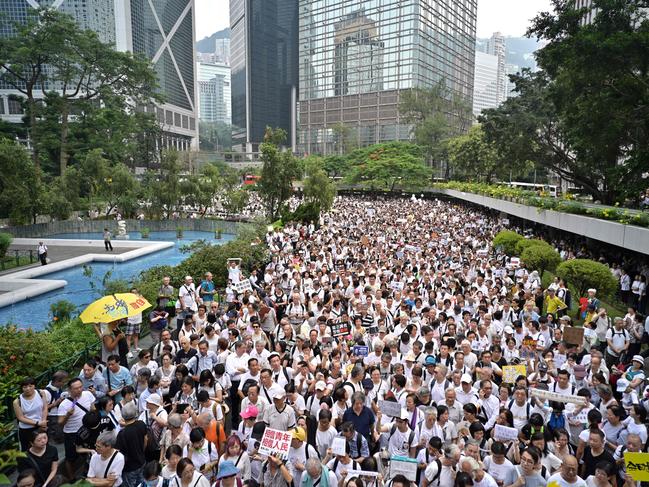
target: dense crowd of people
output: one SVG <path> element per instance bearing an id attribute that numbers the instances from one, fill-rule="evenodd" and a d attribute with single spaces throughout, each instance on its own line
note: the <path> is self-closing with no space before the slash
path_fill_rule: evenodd
<path id="1" fill-rule="evenodd" d="M 44 390 L 38 390 L 32 378 L 23 380 L 21 395 L 14 402 L 21 444 L 27 455 L 19 460 L 19 487 L 56 486 L 61 477 L 86 479 L 98 487 L 205 487 L 212 484 L 229 487 L 363 487 L 373 485 L 438 487 L 638 486 L 626 470 L 623 453 L 647 451 L 649 392 L 645 386 L 645 360 L 649 321 L 632 309 L 624 316 L 609 316 L 593 288 L 588 293 L 583 326 L 574 326 L 569 311 L 577 298 L 559 278 L 543 289 L 540 275 L 493 249 L 490 243 L 504 222 L 480 211 L 442 201 L 409 199 L 376 200 L 338 196 L 332 210 L 322 216 L 319 225 L 288 225 L 265 236 L 272 258 L 265 267 L 245 273 L 235 257 L 228 262 L 228 283 L 214 283 L 209 273 L 196 283 L 190 275 L 180 284 L 163 279 L 155 308 L 149 314 L 154 345 L 145 350 L 134 349 L 138 360 L 130 364 L 127 337 L 137 336 L 141 319 L 96 324 L 102 340 L 102 355 L 86 362 L 77 377 L 58 371 Z M 264 432 L 288 432 L 287 452 Z M 61 470 L 56 443 L 64 443 L 65 459 Z M 223 300 L 218 298 L 217 287 L 226 286 Z"/>

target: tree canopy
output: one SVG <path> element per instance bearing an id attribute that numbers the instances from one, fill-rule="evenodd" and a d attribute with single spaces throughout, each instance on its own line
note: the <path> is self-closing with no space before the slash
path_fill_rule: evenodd
<path id="1" fill-rule="evenodd" d="M 575 9 L 575 2 L 552 0 L 553 11 L 541 13 L 533 21 L 527 34 L 548 42 L 536 55 L 541 70 L 535 73 L 527 71 L 512 77 L 518 96 L 509 99 L 497 109 L 484 111 L 480 119 L 488 140 L 497 146 L 501 156 L 521 163 L 532 161 L 539 169 L 551 171 L 582 188 L 596 200 L 610 204 L 638 198 L 639 192 L 649 186 L 646 169 L 649 163 L 649 80 L 649 20 L 642 10 L 647 5 L 645 0 L 593 0 L 597 15 L 592 23 L 582 22 L 587 9 Z"/>

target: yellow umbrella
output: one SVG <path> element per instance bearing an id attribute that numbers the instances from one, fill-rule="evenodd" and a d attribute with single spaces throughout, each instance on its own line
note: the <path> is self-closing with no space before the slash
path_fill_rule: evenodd
<path id="1" fill-rule="evenodd" d="M 79 315 L 83 323 L 106 323 L 136 315 L 144 310 L 152 306 L 144 297 L 131 293 L 116 293 L 118 294 L 107 295 L 92 303 Z"/>

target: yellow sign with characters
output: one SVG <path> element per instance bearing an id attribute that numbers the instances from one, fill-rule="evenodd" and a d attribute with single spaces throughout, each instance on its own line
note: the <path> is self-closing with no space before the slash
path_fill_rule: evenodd
<path id="1" fill-rule="evenodd" d="M 526 365 L 509 365 L 507 366 L 503 366 L 503 373 L 502 380 L 504 383 L 513 384 L 515 383 L 517 377 L 521 376 L 526 377 L 527 373 Z"/>
<path id="2" fill-rule="evenodd" d="M 624 456 L 626 471 L 635 481 L 649 481 L 649 453 L 633 452 L 626 451 Z"/>

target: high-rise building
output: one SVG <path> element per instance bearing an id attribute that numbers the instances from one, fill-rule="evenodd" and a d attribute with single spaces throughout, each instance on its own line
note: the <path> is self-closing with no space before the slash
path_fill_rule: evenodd
<path id="1" fill-rule="evenodd" d="M 163 128 L 162 146 L 185 150 L 198 147 L 198 135 L 194 38 L 194 0 L 101 0 L 1 0 L 0 10 L 4 15 L 0 35 L 12 35 L 11 23 L 27 20 L 31 8 L 46 7 L 55 8 L 72 16 L 82 28 L 96 31 L 102 41 L 115 44 L 116 49 L 140 53 L 150 59 L 157 74 L 161 93 L 165 99 L 165 103 L 157 106 L 142 107 L 143 111 L 154 111 Z M 2 86 L 0 90 L 0 117 L 13 122 L 20 122 L 22 116 L 20 104 L 9 99 L 10 94 L 18 94 Z"/>
<path id="2" fill-rule="evenodd" d="M 430 87 L 443 80 L 453 93 L 462 97 L 470 106 L 473 93 L 474 59 L 477 0 L 458 0 L 451 2 L 439 0 L 360 0 L 352 2 L 344 0 L 299 0 L 299 146 L 306 153 L 331 153 L 335 151 L 337 125 L 344 124 L 352 131 L 359 144 L 366 145 L 383 141 L 409 139 L 412 127 L 401 119 L 398 109 L 402 93 L 409 89 Z"/>
<path id="3" fill-rule="evenodd" d="M 220 39 L 215 39 L 215 51 L 214 49 L 215 61 L 218 63 L 228 65 L 230 64 L 230 38 L 222 38 Z"/>
<path id="4" fill-rule="evenodd" d="M 218 122 L 231 124 L 231 90 L 230 67 L 224 64 L 218 64 L 199 62 L 198 67 L 199 120 L 209 122 Z"/>
<path id="5" fill-rule="evenodd" d="M 498 57 L 484 52 L 476 51 L 475 56 L 474 86 L 473 97 L 473 114 L 476 119 L 483 109 L 495 108 L 499 105 L 498 86 Z"/>
<path id="6" fill-rule="evenodd" d="M 499 32 L 495 32 L 486 44 L 486 53 L 497 57 L 498 61 L 497 70 L 497 103 L 500 104 L 507 98 L 507 82 L 506 59 L 506 54 L 507 50 L 505 37 Z"/>
<path id="7" fill-rule="evenodd" d="M 286 130 L 288 137 L 287 144 L 295 148 L 296 134 L 296 113 L 298 74 L 298 0 L 230 0 L 230 25 L 231 29 L 230 56 L 232 83 L 232 106 L 233 146 L 237 150 L 249 152 L 258 150 L 258 146 L 263 140 L 266 127 L 278 127 Z"/>

